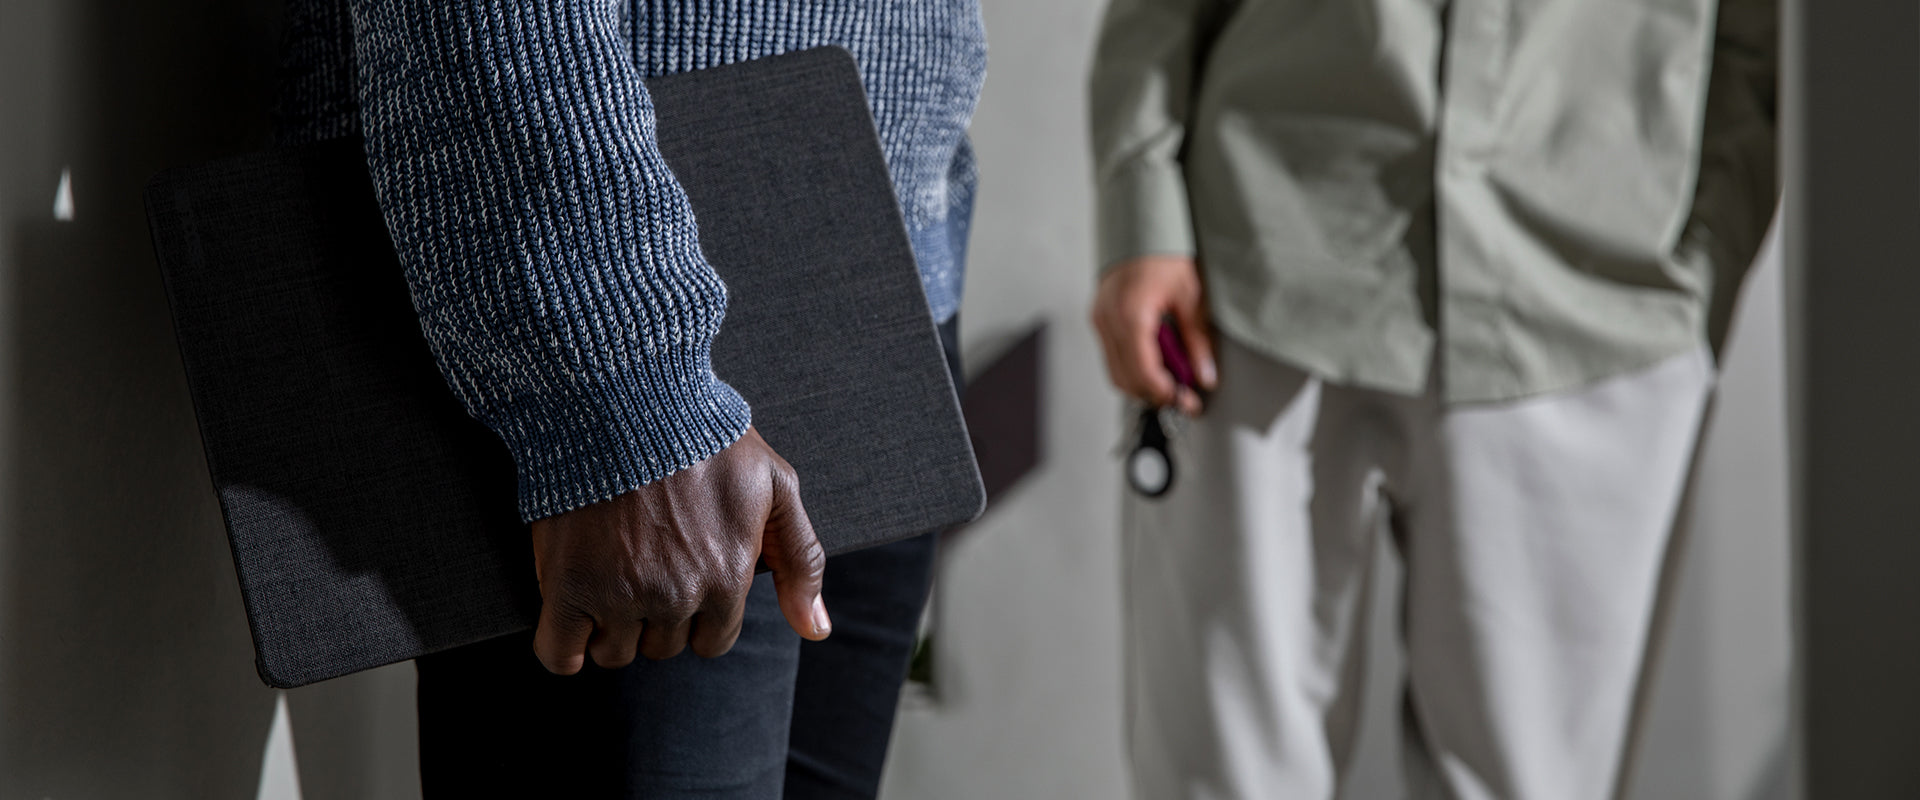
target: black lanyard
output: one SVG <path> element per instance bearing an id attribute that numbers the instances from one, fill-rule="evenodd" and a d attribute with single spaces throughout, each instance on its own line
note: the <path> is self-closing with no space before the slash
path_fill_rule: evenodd
<path id="1" fill-rule="evenodd" d="M 1168 443 L 1168 438 L 1160 420 L 1161 410 L 1149 407 L 1143 410 L 1138 423 L 1139 433 L 1138 440 L 1127 456 L 1125 466 L 1128 483 L 1134 491 L 1147 498 L 1156 499 L 1166 494 L 1174 484 L 1175 469 Z"/>
<path id="2" fill-rule="evenodd" d="M 1141 412 L 1137 427 L 1139 431 L 1137 442 L 1128 453 L 1125 466 L 1128 483 L 1140 495 L 1152 499 L 1165 495 L 1173 486 L 1176 473 L 1160 408 L 1148 407 Z M 1172 318 L 1163 319 L 1156 337 L 1163 361 L 1174 380 L 1187 391 L 1200 392 L 1185 345 Z"/>

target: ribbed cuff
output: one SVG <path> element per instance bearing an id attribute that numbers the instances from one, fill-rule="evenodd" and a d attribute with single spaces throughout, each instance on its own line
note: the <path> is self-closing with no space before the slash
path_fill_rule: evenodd
<path id="1" fill-rule="evenodd" d="M 511 450 L 518 469 L 519 509 L 525 522 L 548 517 L 611 498 L 663 478 L 710 457 L 736 442 L 751 424 L 750 409 L 739 393 L 713 375 L 705 346 L 697 350 L 650 360 L 625 374 L 573 387 L 564 397 L 557 394 L 518 398 L 493 428 Z"/>
<path id="2" fill-rule="evenodd" d="M 1102 273 L 1122 261 L 1145 255 L 1194 255 L 1196 248 L 1184 175 L 1178 164 L 1155 161 L 1136 161 L 1101 178 L 1097 191 L 1098 256 Z"/>

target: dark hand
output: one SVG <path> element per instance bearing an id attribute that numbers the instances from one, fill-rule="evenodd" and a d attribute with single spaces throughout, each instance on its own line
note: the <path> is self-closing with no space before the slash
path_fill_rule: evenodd
<path id="1" fill-rule="evenodd" d="M 747 594 L 762 557 L 774 576 L 780 604 L 788 623 L 806 639 L 825 639 L 831 625 L 820 595 L 825 557 L 802 507 L 795 471 L 751 428 L 736 443 L 703 462 L 615 498 L 532 523 L 532 540 L 543 605 L 535 638 L 535 653 L 551 672 L 566 675 L 580 671 L 588 654 L 603 668 L 630 664 L 637 651 L 654 660 L 672 657 L 689 645 L 702 657 L 717 657 L 730 649 L 740 633 Z"/>
<path id="2" fill-rule="evenodd" d="M 1200 396 L 1176 382 L 1163 361 L 1157 338 L 1163 318 L 1173 316 L 1201 389 L 1216 389 L 1216 368 L 1203 288 L 1196 262 L 1190 257 L 1144 256 L 1121 263 L 1102 276 L 1090 316 L 1102 344 L 1109 378 L 1114 386 L 1130 396 L 1157 407 L 1174 407 L 1191 416 L 1202 411 Z"/>

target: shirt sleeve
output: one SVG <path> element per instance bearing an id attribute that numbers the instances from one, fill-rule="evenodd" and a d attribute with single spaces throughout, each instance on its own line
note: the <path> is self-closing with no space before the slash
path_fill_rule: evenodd
<path id="1" fill-rule="evenodd" d="M 385 221 L 404 266 L 421 326 L 446 379 L 467 410 L 503 438 L 518 466 L 520 513 L 530 521 L 610 498 L 703 460 L 732 444 L 750 424 L 748 404 L 711 371 L 710 346 L 725 313 L 726 289 L 702 256 L 693 212 L 657 149 L 653 107 L 623 36 L 621 3 L 604 0 L 353 0 L 352 7 L 361 130 Z"/>
<path id="2" fill-rule="evenodd" d="M 1724 343 L 1738 291 L 1768 231 L 1779 201 L 1777 95 L 1779 52 L 1778 0 L 1722 0 L 1719 6 L 1703 125 L 1699 172 L 1689 234 L 1701 240 L 1693 244 L 1705 248 L 1715 272 L 1708 322 L 1710 340 L 1717 350 Z"/>
<path id="3" fill-rule="evenodd" d="M 1192 255 L 1196 251 L 1181 158 L 1203 57 L 1228 4 L 1222 0 L 1112 0 L 1102 24 L 1089 80 L 1089 112 L 1095 171 L 1097 251 L 1102 270 L 1132 257 L 1153 254 Z"/>

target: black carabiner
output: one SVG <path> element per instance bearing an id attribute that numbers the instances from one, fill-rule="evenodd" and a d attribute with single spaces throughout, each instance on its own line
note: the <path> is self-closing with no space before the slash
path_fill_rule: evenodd
<path id="1" fill-rule="evenodd" d="M 1156 499 L 1166 494 L 1174 484 L 1175 468 L 1168 445 L 1168 438 L 1161 424 L 1159 409 L 1148 408 L 1142 411 L 1139 426 L 1140 432 L 1138 441 L 1128 454 L 1126 461 L 1126 474 L 1129 484 L 1134 491 L 1149 499 Z"/>

